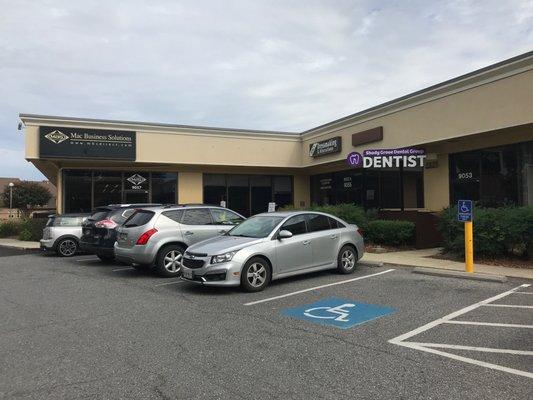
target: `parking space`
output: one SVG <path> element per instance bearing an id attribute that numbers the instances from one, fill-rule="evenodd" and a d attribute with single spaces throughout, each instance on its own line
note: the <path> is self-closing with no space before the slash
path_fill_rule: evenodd
<path id="1" fill-rule="evenodd" d="M 402 398 L 530 398 L 533 372 L 532 289 L 526 281 L 514 280 L 505 284 L 444 278 L 411 274 L 409 269 L 362 266 L 352 275 L 323 272 L 275 282 L 261 293 L 245 293 L 237 289 L 206 288 L 175 279 L 165 279 L 124 265 L 102 262 L 89 254 L 66 259 L 35 254 L 0 258 L 2 309 L 3 321 L 0 328 L 1 359 L 0 396 L 8 398 L 146 398 L 368 398 L 379 399 Z"/>

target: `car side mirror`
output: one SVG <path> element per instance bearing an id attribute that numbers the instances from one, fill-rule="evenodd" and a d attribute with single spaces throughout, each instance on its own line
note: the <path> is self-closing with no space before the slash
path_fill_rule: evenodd
<path id="1" fill-rule="evenodd" d="M 291 238 L 293 236 L 292 232 L 291 232 L 287 230 L 281 230 L 278 235 L 278 239 L 284 239 Z"/>

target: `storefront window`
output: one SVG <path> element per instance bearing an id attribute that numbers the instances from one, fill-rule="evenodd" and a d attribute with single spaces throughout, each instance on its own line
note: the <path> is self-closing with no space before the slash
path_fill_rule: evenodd
<path id="1" fill-rule="evenodd" d="M 155 203 L 168 204 L 172 204 L 176 203 L 176 197 L 177 175 L 176 173 L 168 173 L 153 172 L 151 175 L 151 191 L 152 195 L 151 202 Z"/>
<path id="2" fill-rule="evenodd" d="M 450 189 L 451 203 L 455 204 L 460 199 L 470 199 L 476 201 L 480 206 L 489 207 L 496 207 L 506 205 L 513 205 L 528 204 L 527 195 L 525 195 L 529 189 L 528 185 L 523 183 L 527 180 L 527 171 L 530 165 L 527 161 L 528 155 L 531 151 L 531 142 L 522 144 L 484 149 L 450 155 Z"/>
<path id="3" fill-rule="evenodd" d="M 125 172 L 103 171 L 63 170 L 64 212 L 89 212 L 96 207 L 109 204 L 128 203 L 152 203 L 172 204 L 176 202 L 177 173 L 154 172 L 134 171 Z"/>
<path id="4" fill-rule="evenodd" d="M 103 206 L 110 204 L 118 204 L 122 202 L 122 174 L 119 172 L 95 172 L 93 178 L 94 190 L 93 207 Z"/>
<path id="5" fill-rule="evenodd" d="M 220 204 L 221 201 L 225 201 L 227 207 L 238 212 L 243 215 L 248 216 L 268 211 L 268 203 L 275 202 L 278 208 L 292 203 L 293 199 L 292 180 L 290 176 L 247 175 L 204 174 L 203 178 L 204 192 L 204 203 L 215 204 Z"/>
<path id="6" fill-rule="evenodd" d="M 90 212 L 92 209 L 92 171 L 66 171 L 63 176 L 64 198 L 64 207 L 67 212 Z"/>
<path id="7" fill-rule="evenodd" d="M 397 170 L 354 169 L 325 174 L 311 176 L 311 203 L 320 205 L 348 203 L 357 205 L 367 209 L 378 208 L 423 208 L 423 173 L 422 169 Z"/>

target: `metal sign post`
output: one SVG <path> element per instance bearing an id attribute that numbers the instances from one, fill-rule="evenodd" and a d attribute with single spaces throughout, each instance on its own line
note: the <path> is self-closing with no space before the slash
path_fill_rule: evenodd
<path id="1" fill-rule="evenodd" d="M 465 253 L 465 271 L 470 273 L 474 273 L 473 252 L 473 205 L 471 200 L 459 200 L 458 203 L 457 217 L 459 222 L 464 222 Z"/>

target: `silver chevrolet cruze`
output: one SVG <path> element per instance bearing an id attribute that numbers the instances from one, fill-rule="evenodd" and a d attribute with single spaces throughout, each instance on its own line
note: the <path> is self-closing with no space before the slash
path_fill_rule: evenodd
<path id="1" fill-rule="evenodd" d="M 244 220 L 243 216 L 231 210 L 222 207 L 203 205 L 174 205 L 137 209 L 117 230 L 117 239 L 114 245 L 114 255 L 117 260 L 131 264 L 138 269 L 152 268 L 160 275 L 166 277 L 178 276 L 181 272 L 182 255 L 187 247 L 196 243 L 225 233 Z"/>
<path id="2" fill-rule="evenodd" d="M 363 238 L 359 228 L 331 215 L 317 212 L 303 212 L 280 212 L 259 214 L 246 220 L 222 236 L 206 240 L 189 247 L 185 253 L 182 264 L 182 279 L 192 282 L 213 286 L 239 286 L 248 291 L 262 291 L 272 280 L 305 273 L 329 269 L 337 269 L 340 273 L 349 274 L 355 270 L 356 262 L 363 256 L 364 250 Z"/>

